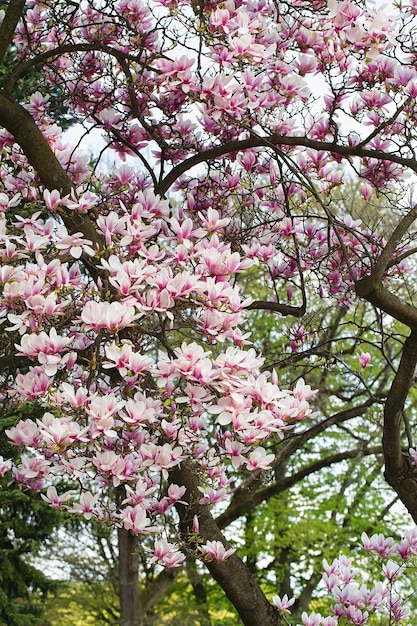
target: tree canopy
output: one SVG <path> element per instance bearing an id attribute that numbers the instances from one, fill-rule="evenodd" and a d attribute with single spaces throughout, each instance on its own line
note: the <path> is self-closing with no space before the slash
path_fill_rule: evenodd
<path id="1" fill-rule="evenodd" d="M 0 379 L 3 404 L 21 410 L 27 404 L 36 405 L 37 417 L 27 415 L 6 431 L 20 457 L 1 460 L 0 473 L 20 487 L 40 492 L 52 508 L 118 528 L 121 626 L 140 625 L 146 600 L 137 593 L 138 561 L 161 568 L 149 587 L 149 598 L 173 579 L 168 571 L 200 559 L 225 593 L 244 625 L 281 625 L 294 599 L 263 592 L 250 551 L 226 539 L 225 528 L 245 518 L 245 532 L 262 525 L 261 507 L 271 507 L 264 515 L 279 516 L 274 537 L 291 523 L 289 488 L 296 485 L 303 503 L 306 478 L 343 462 L 346 477 L 360 458 L 370 474 L 361 478 L 365 493 L 383 471 L 392 492 L 381 508 L 398 499 L 417 522 L 417 453 L 413 437 L 413 389 L 417 359 L 417 310 L 415 302 L 415 203 L 417 84 L 414 0 L 383 8 L 361 0 L 228 0 L 219 3 L 169 0 L 69 1 L 10 0 L 0 6 L 0 265 Z M 412 530 L 396 542 L 364 527 L 364 549 L 384 561 L 385 583 L 366 588 L 353 585 L 354 574 L 346 556 L 324 565 L 324 579 L 335 604 L 328 615 L 303 612 L 303 626 L 367 623 L 370 613 L 384 612 L 392 624 L 405 619 L 406 610 L 392 588 L 417 551 L 416 533 Z M 86 135 L 100 130 L 104 142 L 91 155 L 70 144 L 62 130 L 70 119 L 79 119 Z M 345 479 L 333 506 L 334 519 L 347 518 L 357 500 Z M 293 548 L 288 540 L 278 547 L 274 568 Z M 294 592 L 284 566 L 277 584 Z"/>

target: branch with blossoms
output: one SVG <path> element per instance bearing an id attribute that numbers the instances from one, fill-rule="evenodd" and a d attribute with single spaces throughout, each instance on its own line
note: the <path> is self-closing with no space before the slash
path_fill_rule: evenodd
<path id="1" fill-rule="evenodd" d="M 303 626 L 338 626 L 345 625 L 359 626 L 368 624 L 373 615 L 388 619 L 389 624 L 403 624 L 408 623 L 409 609 L 407 605 L 409 594 L 406 583 L 402 580 L 407 570 L 415 570 L 417 563 L 417 532 L 414 528 L 405 532 L 400 542 L 396 542 L 392 537 L 386 537 L 382 534 L 376 534 L 369 537 L 366 533 L 362 533 L 362 545 L 365 552 L 370 555 L 378 567 L 382 577 L 382 582 L 369 580 L 363 581 L 362 562 L 357 569 L 353 565 L 353 560 L 344 556 L 337 558 L 330 564 L 324 559 L 323 564 L 324 573 L 322 579 L 322 585 L 326 592 L 331 604 L 328 616 L 318 612 L 303 612 L 301 619 Z M 294 603 L 294 599 L 275 595 L 272 599 L 285 624 L 291 624 L 291 607 Z"/>

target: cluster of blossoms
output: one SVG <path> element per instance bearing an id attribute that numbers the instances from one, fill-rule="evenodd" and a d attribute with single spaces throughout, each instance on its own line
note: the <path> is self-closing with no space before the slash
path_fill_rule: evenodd
<path id="1" fill-rule="evenodd" d="M 405 532 L 401 541 L 397 542 L 391 537 L 386 537 L 380 533 L 368 537 L 367 533 L 362 534 L 363 549 L 372 557 L 380 569 L 384 581 L 373 583 L 371 581 L 363 582 L 363 572 L 353 566 L 352 559 L 342 556 L 336 559 L 330 564 L 324 559 L 323 564 L 324 571 L 322 585 L 330 596 L 332 604 L 329 617 L 316 612 L 303 613 L 301 618 L 303 626 L 338 626 L 342 625 L 364 626 L 377 616 L 382 619 L 387 619 L 389 624 L 408 624 L 409 611 L 405 604 L 404 595 L 401 591 L 402 575 L 410 568 L 415 569 L 417 552 L 417 530 L 413 528 Z M 286 622 L 294 601 L 286 596 L 274 596 L 271 600 Z"/>
<path id="2" fill-rule="evenodd" d="M 82 268 L 82 257 L 94 258 L 93 244 L 78 233 L 72 235 L 54 218 L 43 219 L 39 213 L 9 223 L 4 212 L 1 217 L 1 321 L 4 329 L 3 350 L 16 358 L 17 372 L 13 378 L 3 377 L 2 400 L 20 403 L 36 401 L 44 414 L 38 420 L 24 419 L 6 432 L 11 442 L 24 448 L 19 462 L 12 470 L 15 480 L 35 490 L 50 485 L 44 497 L 53 507 L 118 524 L 135 533 L 156 533 L 155 558 L 164 565 L 179 566 L 182 558 L 171 543 L 161 537 L 162 519 L 183 498 L 186 488 L 170 481 L 171 470 L 192 458 L 201 479 L 201 504 L 216 504 L 227 498 L 231 470 L 268 471 L 275 456 L 267 448 L 296 423 L 312 415 L 308 403 L 314 392 L 300 380 L 291 392 L 279 389 L 276 373 L 260 372 L 264 361 L 248 344 L 241 329 L 246 301 L 234 279 L 253 264 L 232 251 L 221 235 L 229 220 L 220 218 L 213 208 L 195 228 L 191 219 L 171 218 L 169 204 L 146 189 L 138 192 L 130 211 L 120 202 L 119 211 L 101 212 L 96 223 L 106 245 L 106 254 L 97 264 L 100 277 L 95 284 Z M 62 477 L 74 481 L 74 489 L 59 495 L 53 484 Z M 205 558 L 225 558 L 219 546 L 200 546 Z M 44 200 L 50 209 L 70 201 L 45 191 Z M 123 487 L 126 495 L 116 507 L 109 496 L 111 489 Z M 184 333 L 191 338 L 178 344 L 175 333 Z M 85 487 L 78 497 L 76 487 L 80 479 Z M 10 470 L 10 463 L 3 462 L 3 472 Z"/>

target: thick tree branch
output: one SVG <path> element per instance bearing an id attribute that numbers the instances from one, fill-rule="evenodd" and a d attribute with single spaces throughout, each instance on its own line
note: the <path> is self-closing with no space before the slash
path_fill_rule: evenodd
<path id="1" fill-rule="evenodd" d="M 417 217 L 417 206 L 413 206 L 410 210 L 400 221 L 397 225 L 386 244 L 372 271 L 372 277 L 375 282 L 382 280 L 382 278 L 387 268 L 391 262 L 396 249 L 401 240 L 408 231 L 410 227 Z"/>
<path id="2" fill-rule="evenodd" d="M 57 189 L 64 195 L 68 195 L 73 187 L 72 181 L 59 162 L 31 115 L 24 107 L 0 93 L 0 124 L 11 134 L 26 156 L 29 162 L 35 170 L 43 184 L 50 190 Z"/>
<path id="3" fill-rule="evenodd" d="M 49 190 L 58 189 L 63 196 L 69 195 L 74 186 L 72 181 L 60 163 L 32 117 L 26 109 L 0 92 L 0 123 L 13 137 L 22 150 L 44 186 Z M 95 245 L 97 250 L 102 249 L 103 242 L 92 222 L 87 214 L 64 209 L 61 214 L 64 223 L 70 233 L 80 232 Z M 96 266 L 87 255 L 83 255 L 82 260 L 92 276 L 96 278 L 98 274 Z"/>
<path id="4" fill-rule="evenodd" d="M 140 626 L 141 620 L 141 613 L 139 609 L 138 580 L 138 551 L 139 537 L 122 528 L 118 528 L 118 534 L 119 556 L 119 575 L 121 614 L 121 619 L 120 626 Z"/>
<path id="5" fill-rule="evenodd" d="M 390 315 L 395 319 L 403 323 L 411 329 L 417 330 L 417 308 L 402 300 L 397 296 L 393 294 L 379 281 L 374 279 L 372 274 L 359 280 L 356 284 L 355 289 L 358 296 L 365 299 L 379 309 Z"/>
<path id="6" fill-rule="evenodd" d="M 29 69 L 41 67 L 59 57 L 76 52 L 87 52 L 98 51 L 103 52 L 116 59 L 122 67 L 128 59 L 156 73 L 160 71 L 142 62 L 138 56 L 128 54 L 108 45 L 98 42 L 89 42 L 87 43 L 78 43 L 62 45 L 38 54 L 17 64 L 13 70 L 8 75 L 5 81 L 4 86 L 6 92 L 10 93 L 13 86 L 17 79 Z"/>
<path id="7" fill-rule="evenodd" d="M 6 53 L 12 42 L 17 24 L 22 16 L 25 3 L 25 0 L 10 0 L 3 21 L 0 26 L 0 64 L 3 63 Z"/>
<path id="8" fill-rule="evenodd" d="M 239 498 L 233 498 L 232 502 L 225 512 L 216 518 L 216 523 L 220 529 L 225 528 L 238 518 L 252 510 L 262 502 L 285 491 L 304 479 L 308 476 L 322 469 L 352 458 L 356 458 L 360 456 L 368 456 L 382 453 L 382 445 L 368 448 L 359 448 L 329 455 L 310 464 L 294 474 L 277 481 L 265 488 L 254 492 L 249 492 L 240 491 Z"/>
<path id="9" fill-rule="evenodd" d="M 206 566 L 212 576 L 221 587 L 236 609 L 242 621 L 245 626 L 279 626 L 281 622 L 278 612 L 268 601 L 260 587 L 238 555 L 235 553 L 225 561 L 215 560 L 205 562 Z M 175 483 L 184 485 L 187 490 L 183 500 L 189 502 L 187 506 L 178 504 L 177 508 L 180 518 L 180 528 L 182 539 L 193 551 L 197 546 L 193 536 L 193 517 L 197 516 L 199 523 L 199 539 L 206 541 L 220 541 L 226 548 L 230 547 L 211 514 L 207 506 L 199 503 L 202 494 L 198 489 L 199 481 L 196 471 L 192 464 L 188 462 L 184 462 L 181 467 L 172 471 L 171 479 Z"/>
<path id="10" fill-rule="evenodd" d="M 311 428 L 307 429 L 288 438 L 283 447 L 277 455 L 272 465 L 273 470 L 280 467 L 299 449 L 307 442 L 311 440 L 335 424 L 341 424 L 349 420 L 364 414 L 367 409 L 374 404 L 376 398 L 370 398 L 368 401 L 356 407 L 352 407 L 336 414 L 329 418 L 315 424 Z M 236 518 L 235 513 L 231 513 L 235 506 L 237 510 L 240 505 L 236 504 L 241 500 L 250 500 L 256 492 L 262 485 L 262 471 L 259 470 L 254 472 L 245 480 L 241 483 L 235 491 L 231 503 L 227 509 L 217 520 L 223 528 Z M 230 515 L 230 521 L 226 522 Z"/>
<path id="11" fill-rule="evenodd" d="M 399 367 L 386 400 L 384 415 L 383 445 L 385 464 L 385 477 L 388 483 L 393 487 L 413 518 L 417 523 L 417 471 L 408 455 L 403 454 L 401 443 L 401 427 L 403 411 L 407 396 L 414 379 L 414 375 L 417 363 L 417 332 L 413 329 L 405 342 Z"/>
<path id="12" fill-rule="evenodd" d="M 257 147 L 274 148 L 286 146 L 291 147 L 302 147 L 337 155 L 349 159 L 355 157 L 376 159 L 380 161 L 396 163 L 417 173 L 417 161 L 413 158 L 404 157 L 397 153 L 386 152 L 365 147 L 344 145 L 328 142 L 323 142 L 300 136 L 286 136 L 274 135 L 270 137 L 261 137 L 255 135 L 243 140 L 236 140 L 204 150 L 176 165 L 159 184 L 156 192 L 163 196 L 178 178 L 193 167 L 202 163 L 220 158 L 227 154 L 234 153 Z"/>
<path id="13" fill-rule="evenodd" d="M 306 303 L 299 307 L 282 304 L 277 302 L 267 301 L 255 301 L 246 307 L 249 310 L 266 310 L 276 312 L 284 316 L 290 315 L 298 318 L 303 316 L 306 312 Z"/>

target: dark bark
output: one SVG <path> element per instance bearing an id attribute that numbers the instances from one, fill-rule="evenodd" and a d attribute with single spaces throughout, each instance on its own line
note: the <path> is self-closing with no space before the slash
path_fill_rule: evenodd
<path id="1" fill-rule="evenodd" d="M 235 553 L 225 561 L 213 560 L 204 562 L 213 578 L 220 586 L 235 608 L 245 626 L 280 626 L 281 622 L 278 612 L 268 601 L 262 590 L 238 555 Z M 220 531 L 207 506 L 199 504 L 201 494 L 198 489 L 199 482 L 195 469 L 191 463 L 184 462 L 181 468 L 175 469 L 172 473 L 171 478 L 174 483 L 184 485 L 187 490 L 183 500 L 189 502 L 187 506 L 178 504 L 177 508 L 180 518 L 180 530 L 182 539 L 190 550 L 195 551 L 197 546 L 194 540 L 192 527 L 194 515 L 199 519 L 199 539 L 203 541 L 220 541 L 228 549 L 230 545 Z"/>
<path id="2" fill-rule="evenodd" d="M 292 316 L 298 318 L 303 317 L 306 312 L 306 303 L 298 307 L 271 301 L 255 301 L 246 307 L 249 310 L 264 310 L 276 312 L 284 316 Z"/>
<path id="3" fill-rule="evenodd" d="M 58 189 L 62 196 L 69 195 L 74 186 L 70 177 L 60 163 L 35 122 L 33 118 L 25 108 L 0 92 L 0 123 L 14 138 L 16 142 L 20 147 L 42 183 L 49 190 Z M 60 215 L 70 235 L 79 232 L 93 243 L 97 251 L 103 248 L 102 239 L 87 214 L 69 210 L 62 209 Z M 88 255 L 82 255 L 82 261 L 95 281 L 99 274 L 96 264 Z M 102 277 L 105 273 L 101 272 Z"/>
<path id="4" fill-rule="evenodd" d="M 383 446 L 385 463 L 385 477 L 387 481 L 395 490 L 415 522 L 417 522 L 417 471 L 408 453 L 404 453 L 401 440 L 403 413 L 405 403 L 412 383 L 417 363 L 417 331 L 412 331 L 405 342 L 399 367 L 387 397 L 384 414 Z"/>
<path id="5" fill-rule="evenodd" d="M 356 285 L 356 294 L 369 302 L 379 309 L 390 315 L 394 318 L 408 326 L 411 329 L 417 330 L 417 308 L 402 300 L 397 296 L 389 291 L 381 282 L 376 281 L 372 275 L 362 278 Z"/>
<path id="6" fill-rule="evenodd" d="M 121 616 L 120 621 L 120 626 L 142 626 L 143 620 L 143 616 L 139 600 L 138 563 L 138 546 L 139 538 L 121 527 L 118 531 L 119 561 L 119 587 L 120 609 Z"/>
<path id="7" fill-rule="evenodd" d="M 2 23 L 0 27 L 0 64 L 2 63 L 13 38 L 16 27 L 22 15 L 25 3 L 25 0 L 10 0 Z"/>

